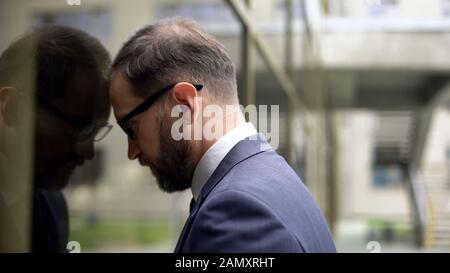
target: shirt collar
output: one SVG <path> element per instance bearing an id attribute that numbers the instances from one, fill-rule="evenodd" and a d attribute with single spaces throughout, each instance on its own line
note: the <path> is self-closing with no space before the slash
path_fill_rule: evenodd
<path id="1" fill-rule="evenodd" d="M 233 129 L 223 136 L 212 145 L 205 153 L 199 161 L 194 171 L 191 188 L 192 193 L 195 200 L 197 200 L 204 185 L 221 162 L 228 153 L 237 143 L 246 138 L 253 135 L 257 134 L 257 131 L 251 122 L 246 122 Z"/>

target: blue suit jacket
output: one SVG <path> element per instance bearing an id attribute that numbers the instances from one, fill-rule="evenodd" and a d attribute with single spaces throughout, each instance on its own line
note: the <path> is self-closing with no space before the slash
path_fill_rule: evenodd
<path id="1" fill-rule="evenodd" d="M 40 189 L 36 189 L 34 195 L 33 212 L 32 245 L 32 251 L 35 253 L 62 253 L 67 252 L 66 248 L 68 241 L 69 229 L 68 210 L 65 198 L 62 192 L 58 191 L 49 191 Z"/>
<path id="2" fill-rule="evenodd" d="M 283 158 L 270 148 L 261 134 L 256 140 L 245 139 L 237 144 L 226 156 L 203 187 L 200 195 L 193 207 L 181 234 L 175 250 L 175 253 L 204 252 L 337 252 L 327 224 L 318 206 L 313 199 L 310 193 L 296 174 Z"/>

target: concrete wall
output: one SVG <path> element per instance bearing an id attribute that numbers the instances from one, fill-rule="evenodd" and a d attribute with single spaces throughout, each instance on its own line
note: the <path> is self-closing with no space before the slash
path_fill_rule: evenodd
<path id="1" fill-rule="evenodd" d="M 410 212 L 408 196 L 405 187 L 396 187 L 378 188 L 372 183 L 373 167 L 373 151 L 375 142 L 376 118 L 374 112 L 362 111 L 343 111 L 338 113 L 338 148 L 339 150 L 338 161 L 340 165 L 338 177 L 340 208 L 340 216 L 347 218 L 361 217 L 365 218 L 372 217 L 381 217 L 391 219 L 404 220 L 408 220 Z"/>
<path id="2" fill-rule="evenodd" d="M 425 167 L 436 165 L 444 165 L 450 161 L 447 154 L 450 149 L 450 110 L 445 108 L 441 108 L 436 111 L 434 119 L 430 130 L 425 148 L 424 163 Z"/>

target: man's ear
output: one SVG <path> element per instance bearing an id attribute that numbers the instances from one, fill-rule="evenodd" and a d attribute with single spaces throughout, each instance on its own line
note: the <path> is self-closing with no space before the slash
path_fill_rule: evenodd
<path id="1" fill-rule="evenodd" d="M 173 98 L 176 103 L 177 104 L 181 104 L 187 106 L 190 110 L 193 115 L 198 105 L 197 101 L 198 93 L 195 87 L 190 83 L 184 82 L 180 82 L 174 86 L 174 92 L 172 92 L 172 94 Z"/>
<path id="2" fill-rule="evenodd" d="M 8 126 L 12 126 L 15 125 L 15 119 L 17 118 L 19 103 L 19 94 L 17 89 L 13 87 L 4 87 L 0 88 L 0 113 Z"/>

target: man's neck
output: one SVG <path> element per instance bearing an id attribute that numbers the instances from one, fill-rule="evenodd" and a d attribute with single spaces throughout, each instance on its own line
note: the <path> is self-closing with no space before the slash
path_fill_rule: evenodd
<path id="1" fill-rule="evenodd" d="M 204 185 L 219 166 L 221 162 L 237 143 L 244 140 L 244 139 L 257 134 L 257 132 L 252 123 L 235 123 L 236 126 L 230 130 L 219 139 L 211 146 L 208 149 L 202 156 L 197 163 L 193 175 L 191 189 L 194 197 L 196 201 Z"/>
<path id="2" fill-rule="evenodd" d="M 201 152 L 200 159 L 205 152 L 221 138 L 229 132 L 239 126 L 245 123 L 245 118 L 239 108 L 239 106 L 233 106 L 238 108 L 233 111 L 223 111 L 224 115 L 214 122 L 217 124 L 222 124 L 222 130 L 217 130 L 215 127 L 213 137 L 207 137 L 203 136 L 201 142 Z M 206 122 L 213 122 L 212 120 L 208 120 L 203 122 L 203 126 L 205 126 Z"/>

